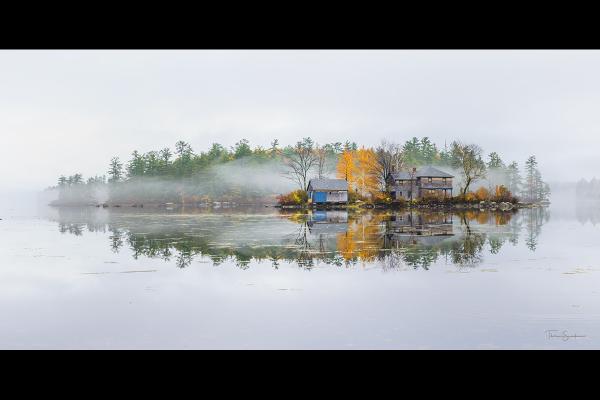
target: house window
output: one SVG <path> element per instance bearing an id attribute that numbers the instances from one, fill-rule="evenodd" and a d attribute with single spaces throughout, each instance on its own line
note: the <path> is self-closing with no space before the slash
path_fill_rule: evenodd
<path id="1" fill-rule="evenodd" d="M 443 178 L 443 183 L 446 184 L 447 182 L 447 178 Z"/>
<path id="2" fill-rule="evenodd" d="M 428 183 L 432 183 L 432 177 L 428 177 Z"/>

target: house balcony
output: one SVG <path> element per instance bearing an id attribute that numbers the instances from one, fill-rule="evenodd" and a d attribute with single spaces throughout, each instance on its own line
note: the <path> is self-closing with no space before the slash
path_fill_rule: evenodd
<path id="1" fill-rule="evenodd" d="M 452 183 L 450 182 L 445 182 L 447 183 L 441 182 L 430 182 L 432 183 L 426 182 L 421 182 L 418 186 L 422 189 L 448 189 L 448 190 L 452 189 Z"/>

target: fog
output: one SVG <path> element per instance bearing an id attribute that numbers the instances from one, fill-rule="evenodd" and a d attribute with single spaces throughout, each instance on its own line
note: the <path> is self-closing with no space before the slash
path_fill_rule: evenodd
<path id="1" fill-rule="evenodd" d="M 505 185 L 503 186 L 508 187 L 508 179 L 507 174 L 499 170 L 488 169 L 484 178 L 478 179 L 472 182 L 469 187 L 469 191 L 473 191 L 473 192 L 482 187 L 488 189 L 493 193 L 496 186 Z M 447 166 L 436 166 L 436 168 L 448 173 L 454 176 L 452 183 L 453 183 L 453 194 L 457 195 L 464 186 L 464 178 L 460 169 Z"/>
<path id="2" fill-rule="evenodd" d="M 283 146 L 308 135 L 320 143 L 350 140 L 371 147 L 384 138 L 401 143 L 414 136 L 427 137 L 440 146 L 455 139 L 479 144 L 486 154 L 496 150 L 507 163 L 514 160 L 522 164 L 530 154 L 536 154 L 542 174 L 551 182 L 575 181 L 600 175 L 600 160 L 595 153 L 600 144 L 600 114 L 596 113 L 600 98 L 600 52 L 596 51 L 0 51 L 0 133 L 3 139 L 0 148 L 1 192 L 36 191 L 55 184 L 58 175 L 78 172 L 87 177 L 106 172 L 110 158 L 116 155 L 126 161 L 134 148 L 143 153 L 183 139 L 197 151 L 207 150 L 214 141 L 228 147 L 244 137 L 253 145 L 267 146 L 276 137 Z M 224 170 L 223 175 L 234 180 L 263 182 L 264 176 L 252 173 L 230 175 Z"/>
<path id="3" fill-rule="evenodd" d="M 278 194 L 286 193 L 296 188 L 294 181 L 290 179 L 285 166 L 281 161 L 269 160 L 258 163 L 244 158 L 221 164 L 213 165 L 186 178 L 136 177 L 114 184 L 82 184 L 48 189 L 42 197 L 50 203 L 61 205 L 101 205 L 107 203 L 114 205 L 163 205 L 167 203 L 203 203 L 217 201 L 225 201 L 255 204 L 263 202 L 274 203 Z"/>

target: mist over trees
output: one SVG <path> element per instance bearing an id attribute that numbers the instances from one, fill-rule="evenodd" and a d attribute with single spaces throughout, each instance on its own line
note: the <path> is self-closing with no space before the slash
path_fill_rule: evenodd
<path id="1" fill-rule="evenodd" d="M 105 174 L 84 180 L 80 173 L 60 177 L 56 186 L 61 204 L 89 203 L 109 201 L 115 203 L 174 203 L 183 204 L 222 201 L 256 203 L 273 200 L 275 196 L 296 189 L 305 192 L 311 178 L 336 177 L 348 181 L 351 194 L 356 198 L 378 199 L 389 194 L 389 178 L 393 172 L 408 171 L 426 165 L 436 166 L 455 175 L 455 184 L 461 196 L 467 196 L 474 190 L 487 185 L 485 190 L 510 193 L 528 201 L 540 201 L 549 199 L 550 189 L 542 179 L 535 156 L 529 157 L 522 171 L 516 161 L 506 163 L 497 152 L 490 152 L 487 157 L 478 145 L 454 141 L 440 148 L 428 138 L 413 138 L 402 143 L 385 140 L 372 149 L 349 141 L 317 144 L 309 136 L 283 147 L 275 138 L 269 147 L 252 146 L 248 140 L 242 139 L 229 148 L 214 142 L 205 151 L 196 152 L 190 144 L 184 141 L 176 142 L 173 150 L 165 148 L 144 153 L 134 150 L 127 161 L 114 157 L 108 162 Z"/>
<path id="2" fill-rule="evenodd" d="M 600 180 L 594 177 L 590 180 L 582 179 L 576 183 L 576 194 L 578 198 L 596 200 L 600 200 Z"/>
<path id="3" fill-rule="evenodd" d="M 549 185 L 542 180 L 541 174 L 537 167 L 538 164 L 535 156 L 530 156 L 525 164 L 525 182 L 523 192 L 523 196 L 526 200 L 531 201 L 547 200 L 550 194 L 550 190 Z"/>

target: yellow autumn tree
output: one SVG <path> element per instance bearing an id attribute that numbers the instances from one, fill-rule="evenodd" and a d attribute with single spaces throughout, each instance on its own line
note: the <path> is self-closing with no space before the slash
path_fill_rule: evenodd
<path id="1" fill-rule="evenodd" d="M 486 201 L 490 199 L 490 194 L 489 190 L 482 186 L 483 187 L 481 187 L 475 191 L 475 196 L 477 200 L 482 201 Z"/>
<path id="2" fill-rule="evenodd" d="M 512 193 L 503 185 L 496 185 L 495 189 L 494 200 L 495 201 L 508 201 L 512 200 Z"/>
<path id="3" fill-rule="evenodd" d="M 362 197 L 376 193 L 379 191 L 379 186 L 377 164 L 375 152 L 371 149 L 366 149 L 363 145 L 356 153 L 356 169 L 354 173 L 355 179 L 356 190 Z"/>
<path id="4" fill-rule="evenodd" d="M 337 250 L 345 260 L 350 260 L 357 259 L 361 261 L 374 261 L 383 245 L 383 234 L 382 229 L 383 215 L 366 215 L 358 216 L 353 222 L 349 223 L 347 231 L 343 233 L 338 234 L 336 242 L 337 246 Z"/>
<path id="5" fill-rule="evenodd" d="M 345 232 L 337 234 L 336 245 L 337 250 L 345 260 L 351 260 L 354 258 L 354 254 L 356 245 L 356 239 L 354 239 L 354 231 L 350 229 Z"/>
<path id="6" fill-rule="evenodd" d="M 355 160 L 356 156 L 354 151 L 350 150 L 345 150 L 340 156 L 336 168 L 336 173 L 338 178 L 344 179 L 348 182 L 348 186 L 350 190 L 352 190 L 355 182 L 355 177 L 356 165 Z"/>

